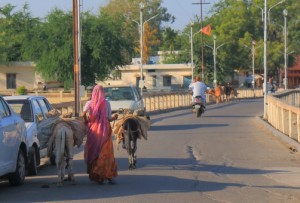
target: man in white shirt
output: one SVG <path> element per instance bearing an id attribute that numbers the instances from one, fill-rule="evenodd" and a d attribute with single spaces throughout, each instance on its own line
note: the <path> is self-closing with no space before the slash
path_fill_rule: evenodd
<path id="1" fill-rule="evenodd" d="M 195 78 L 194 82 L 189 85 L 189 91 L 190 89 L 193 93 L 192 98 L 192 102 L 194 102 L 194 98 L 197 96 L 201 96 L 202 100 L 202 102 L 205 106 L 206 100 L 206 93 L 207 87 L 204 83 L 200 81 L 200 77 L 199 76 L 195 76 Z"/>

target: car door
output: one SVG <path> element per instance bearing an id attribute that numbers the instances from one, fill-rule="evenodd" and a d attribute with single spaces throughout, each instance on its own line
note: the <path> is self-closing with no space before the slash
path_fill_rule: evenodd
<path id="1" fill-rule="evenodd" d="M 20 138 L 18 134 L 17 123 L 18 122 L 15 117 L 16 115 L 12 113 L 6 102 L 4 102 L 3 98 L 0 97 L 0 175 L 6 174 L 6 173 L 15 171 L 14 170 L 15 164 L 17 158 L 16 158 L 18 154 L 20 142 Z"/>

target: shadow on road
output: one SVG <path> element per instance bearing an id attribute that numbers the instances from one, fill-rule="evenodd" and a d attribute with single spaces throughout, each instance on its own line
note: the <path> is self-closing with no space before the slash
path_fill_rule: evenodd
<path id="1" fill-rule="evenodd" d="M 197 129 L 204 128 L 219 127 L 230 126 L 227 124 L 192 124 L 188 125 L 186 124 L 184 125 L 169 125 L 155 126 L 151 126 L 149 131 L 167 131 L 182 130 L 186 130 Z"/>
<path id="2" fill-rule="evenodd" d="M 74 161 L 77 185 L 74 186 L 67 182 L 62 188 L 56 187 L 55 182 L 57 177 L 53 170 L 41 171 L 41 175 L 31 180 L 27 180 L 24 186 L 18 187 L 9 187 L 7 183 L 0 184 L 0 192 L 1 200 L 5 202 L 13 201 L 16 193 L 20 197 L 26 197 L 26 202 L 73 201 L 71 200 L 82 201 L 92 199 L 102 199 L 105 203 L 105 198 L 117 198 L 159 193 L 164 194 L 218 191 L 223 190 L 229 187 L 236 187 L 240 188 L 248 185 L 238 183 L 226 182 L 206 181 L 195 178 L 181 178 L 165 175 L 150 175 L 152 170 L 168 171 L 179 170 L 188 173 L 194 171 L 201 173 L 209 172 L 217 175 L 222 174 L 228 175 L 233 174 L 238 175 L 268 174 L 282 172 L 277 170 L 266 170 L 246 168 L 235 167 L 223 165 L 197 164 L 191 159 L 148 158 L 142 158 L 138 159 L 138 164 L 137 169 L 130 171 L 127 170 L 128 159 L 124 158 L 117 158 L 120 175 L 116 178 L 117 184 L 113 185 L 106 184 L 102 185 L 89 181 L 84 167 L 78 167 L 83 165 L 83 160 L 78 160 Z M 251 185 L 252 188 L 256 187 L 263 188 L 283 188 L 299 190 L 300 188 L 281 185 L 272 186 L 266 185 Z M 41 185 L 48 184 L 49 188 L 42 188 Z"/>
<path id="3" fill-rule="evenodd" d="M 150 112 L 150 116 L 153 115 L 157 115 L 163 112 L 160 117 L 153 119 L 151 119 L 151 123 L 153 124 L 161 121 L 167 119 L 179 117 L 181 116 L 192 115 L 193 113 L 191 112 L 192 108 L 191 107 L 189 108 L 187 107 L 183 109 L 177 109 L 166 111 L 151 113 Z M 226 103 L 214 104 L 208 104 L 206 109 L 206 113 L 207 112 L 211 110 L 214 110 L 226 108 L 230 106 L 234 106 L 238 104 L 239 103 L 261 103 L 262 101 L 262 99 L 247 99 L 249 100 L 244 100 L 234 101 Z M 206 116 L 206 114 L 204 114 L 204 117 L 209 117 L 211 116 Z M 251 117 L 253 116 L 248 116 Z"/>

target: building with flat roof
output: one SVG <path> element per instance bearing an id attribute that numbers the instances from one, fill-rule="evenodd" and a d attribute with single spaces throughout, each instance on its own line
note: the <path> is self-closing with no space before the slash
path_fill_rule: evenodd
<path id="1" fill-rule="evenodd" d="M 191 82 L 192 72 L 191 66 L 188 64 L 153 64 L 149 65 L 143 65 L 143 71 L 144 87 L 149 90 L 171 90 L 178 89 L 187 88 Z M 119 69 L 121 74 L 120 73 L 120 78 L 110 79 L 98 83 L 105 85 L 127 85 L 131 84 L 135 85 L 139 87 L 140 75 L 140 68 L 138 63 L 133 65 L 128 65 L 123 67 Z"/>

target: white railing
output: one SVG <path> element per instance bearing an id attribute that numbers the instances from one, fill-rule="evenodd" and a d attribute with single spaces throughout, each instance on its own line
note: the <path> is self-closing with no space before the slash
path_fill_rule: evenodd
<path id="1" fill-rule="evenodd" d="M 189 107 L 191 104 L 191 98 L 192 100 L 190 93 L 186 92 L 179 92 L 169 93 L 159 92 L 161 93 L 144 94 L 144 102 L 147 112 L 159 111 L 168 109 L 172 109 L 185 107 Z M 253 98 L 260 97 L 264 96 L 263 95 L 262 89 L 238 89 L 237 91 L 237 95 L 236 97 L 232 96 L 232 99 Z M 215 103 L 215 98 L 212 94 L 207 94 L 206 100 L 207 104 L 210 104 Z M 225 100 L 225 96 L 223 93 L 222 98 L 222 100 Z"/>
<path id="2" fill-rule="evenodd" d="M 299 109 L 300 101 L 300 92 L 299 88 L 294 90 L 288 90 L 280 93 L 267 95 L 266 108 L 266 121 L 269 122 L 272 126 L 292 139 L 300 143 L 300 107 Z"/>
<path id="3" fill-rule="evenodd" d="M 143 94 L 143 98 L 146 110 L 149 112 L 164 111 L 162 110 L 181 108 L 190 107 L 191 103 L 191 97 L 190 92 L 184 91 L 182 92 L 163 92 L 147 93 L 149 92 Z M 42 95 L 46 97 L 52 103 L 54 107 L 61 111 L 62 115 L 70 112 L 74 112 L 74 108 L 75 104 L 74 99 L 74 92 L 55 91 L 51 91 L 37 92 L 30 93 L 28 94 L 37 95 Z M 237 89 L 237 93 L 236 97 L 232 96 L 232 99 L 255 98 L 258 97 L 262 97 L 263 95 L 262 89 Z M 215 103 L 215 98 L 212 94 L 207 94 L 207 101 L 206 99 L 207 104 Z M 82 106 L 84 105 L 87 100 L 90 96 L 90 93 L 85 93 L 80 102 Z M 225 96 L 223 93 L 222 98 L 224 102 Z"/>

